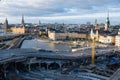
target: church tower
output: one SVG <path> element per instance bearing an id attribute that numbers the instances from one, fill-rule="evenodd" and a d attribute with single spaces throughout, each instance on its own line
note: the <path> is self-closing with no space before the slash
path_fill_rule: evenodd
<path id="1" fill-rule="evenodd" d="M 23 14 L 22 17 L 21 26 L 20 30 L 23 35 L 26 31 L 25 28 L 24 16 Z"/>
<path id="2" fill-rule="evenodd" d="M 95 19 L 94 26 L 95 28 L 97 25 L 97 19 Z"/>
<path id="3" fill-rule="evenodd" d="M 41 21 L 39 19 L 39 26 L 41 26 Z"/>
<path id="4" fill-rule="evenodd" d="M 24 15 L 22 15 L 21 27 L 25 27 L 24 19 Z"/>
<path id="5" fill-rule="evenodd" d="M 97 22 L 97 19 L 95 19 L 94 26 L 95 30 L 99 30 L 100 28 Z"/>
<path id="6" fill-rule="evenodd" d="M 106 19 L 105 28 L 104 30 L 107 31 L 110 26 L 109 16 L 109 12 L 108 10 L 108 15 Z"/>
<path id="7" fill-rule="evenodd" d="M 6 19 L 3 25 L 2 24 L 2 29 L 8 29 L 9 28 L 8 23 L 7 17 Z"/>

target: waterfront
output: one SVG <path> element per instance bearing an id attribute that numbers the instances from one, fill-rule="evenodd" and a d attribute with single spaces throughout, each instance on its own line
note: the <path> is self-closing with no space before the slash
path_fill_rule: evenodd
<path id="1" fill-rule="evenodd" d="M 86 42 L 88 41 L 78 41 L 80 42 L 72 41 L 74 42 L 68 41 L 55 41 L 40 39 L 35 39 L 37 38 L 29 40 L 24 40 L 21 46 L 21 49 L 25 49 L 29 48 L 38 49 L 46 50 L 57 51 L 72 51 L 73 50 L 74 51 L 75 49 L 75 53 L 78 49 L 78 51 L 81 50 L 87 49 L 91 48 L 91 42 L 89 42 L 89 47 L 88 45 L 87 47 L 88 44 Z M 110 47 L 112 49 L 117 49 L 117 48 L 111 45 L 107 45 L 98 43 L 94 44 L 96 45 L 96 48 L 103 48 L 100 50 L 104 49 L 108 49 L 109 51 Z M 79 46 L 81 47 L 76 47 Z"/>
<path id="2" fill-rule="evenodd" d="M 68 44 L 64 44 L 52 43 L 51 41 L 47 40 L 35 39 L 31 39 L 33 40 L 25 40 L 22 45 L 21 48 L 32 48 L 37 49 L 35 48 L 40 49 L 42 49 L 56 51 L 70 51 L 70 45 Z"/>

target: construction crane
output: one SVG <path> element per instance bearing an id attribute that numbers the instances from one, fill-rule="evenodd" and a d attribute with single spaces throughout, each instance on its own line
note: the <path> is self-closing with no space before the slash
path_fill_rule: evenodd
<path id="1" fill-rule="evenodd" d="M 93 37 L 92 40 L 92 64 L 96 63 L 95 62 L 95 37 Z"/>

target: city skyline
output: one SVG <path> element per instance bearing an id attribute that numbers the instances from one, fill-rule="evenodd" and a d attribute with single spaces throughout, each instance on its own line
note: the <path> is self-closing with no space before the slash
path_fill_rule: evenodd
<path id="1" fill-rule="evenodd" d="M 66 1 L 66 2 L 63 0 L 30 0 L 32 1 L 26 0 L 1 0 L 0 3 L 0 15 L 1 17 L 0 22 L 2 22 L 2 24 L 7 16 L 9 23 L 19 23 L 21 20 L 22 13 L 25 17 L 25 22 L 26 22 L 30 23 L 28 22 L 37 23 L 40 19 L 42 23 L 56 23 L 54 22 L 61 23 L 82 23 L 80 24 L 85 23 L 89 21 L 93 23 L 96 18 L 98 21 L 98 23 L 105 23 L 105 22 L 107 15 L 108 9 L 110 13 L 110 18 L 111 24 L 120 24 L 119 20 L 120 16 L 120 1 L 118 0 L 112 1 L 114 0 L 99 0 L 101 1 L 95 0 L 83 0 L 85 1 L 79 0 L 74 0 Z"/>

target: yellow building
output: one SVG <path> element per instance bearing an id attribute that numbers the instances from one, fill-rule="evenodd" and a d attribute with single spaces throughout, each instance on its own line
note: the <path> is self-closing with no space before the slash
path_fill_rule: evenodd
<path id="1" fill-rule="evenodd" d="M 68 33 L 68 37 L 71 38 L 80 38 L 78 39 L 82 38 L 86 39 L 87 38 L 87 34 L 85 33 L 77 33 L 73 32 L 75 33 Z"/>
<path id="2" fill-rule="evenodd" d="M 110 44 L 114 44 L 115 42 L 115 36 L 107 35 L 99 35 L 99 42 L 103 43 L 107 44 L 105 43 Z"/>
<path id="3" fill-rule="evenodd" d="M 118 35 L 116 35 L 115 40 L 115 46 L 120 48 L 120 30 L 119 28 Z"/>
<path id="4" fill-rule="evenodd" d="M 67 33 L 63 33 L 52 31 L 48 31 L 48 35 L 49 39 L 54 40 L 62 40 L 66 39 Z"/>
<path id="5" fill-rule="evenodd" d="M 64 33 L 65 32 L 58 32 L 52 31 L 48 31 L 48 35 L 49 39 L 54 40 L 64 40 L 68 38 L 71 39 L 78 39 L 82 38 L 86 39 L 87 38 L 87 34 L 85 33 L 79 33 L 71 32 L 73 33 L 68 32 Z"/>
<path id="6" fill-rule="evenodd" d="M 23 27 L 12 27 L 11 29 L 13 34 L 24 34 L 25 32 L 25 28 Z"/>

